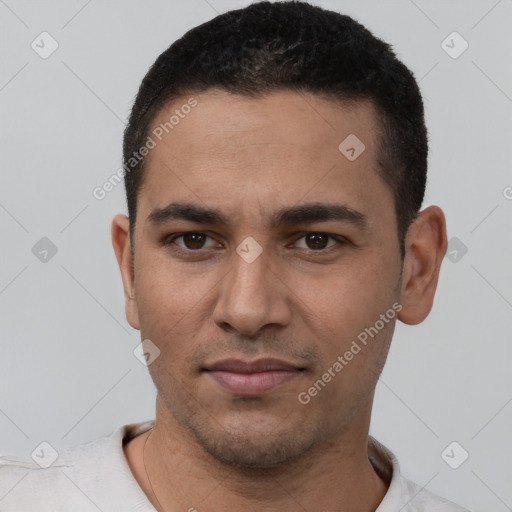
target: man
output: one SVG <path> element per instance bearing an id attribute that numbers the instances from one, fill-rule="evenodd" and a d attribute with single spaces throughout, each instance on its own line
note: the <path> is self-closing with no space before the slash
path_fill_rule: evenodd
<path id="1" fill-rule="evenodd" d="M 412 512 L 465 510 L 402 477 L 394 454 L 368 435 L 375 386 L 387 356 L 397 318 L 407 324 L 420 324 L 430 312 L 446 245 L 444 213 L 435 205 L 420 211 L 425 189 L 428 147 L 421 94 L 413 77 L 388 46 L 351 18 L 300 2 L 260 3 L 221 15 L 189 32 L 158 57 L 141 84 L 124 136 L 124 165 L 129 217 L 117 215 L 112 224 L 112 241 L 123 279 L 128 323 L 141 331 L 142 349 L 158 392 L 155 421 L 122 426 L 110 436 L 67 450 L 47 469 L 19 462 L 6 462 L 1 472 L 2 510 L 289 511 Z"/>

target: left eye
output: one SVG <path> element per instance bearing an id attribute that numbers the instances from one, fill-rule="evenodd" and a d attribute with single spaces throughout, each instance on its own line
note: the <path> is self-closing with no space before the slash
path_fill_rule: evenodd
<path id="1" fill-rule="evenodd" d="M 331 235 L 323 233 L 311 232 L 306 234 L 299 239 L 300 240 L 304 239 L 305 242 L 301 248 L 315 251 L 325 249 L 330 247 L 341 241 Z M 333 240 L 333 244 L 327 245 L 329 239 Z"/>

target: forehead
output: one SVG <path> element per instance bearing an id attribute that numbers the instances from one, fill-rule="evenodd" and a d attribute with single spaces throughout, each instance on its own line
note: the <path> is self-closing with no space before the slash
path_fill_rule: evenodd
<path id="1" fill-rule="evenodd" d="M 149 133 L 156 144 L 147 157 L 146 173 L 140 207 L 162 206 L 172 200 L 187 198 L 217 206 L 224 202 L 225 207 L 234 206 L 235 197 L 239 199 L 238 206 L 249 208 L 251 202 L 273 201 L 293 205 L 306 195 L 312 201 L 349 199 L 353 204 L 366 202 L 372 194 L 381 194 L 387 186 L 379 176 L 376 157 L 378 134 L 377 118 L 372 103 L 368 101 L 359 101 L 348 104 L 326 99 L 314 94 L 288 91 L 276 91 L 261 97 L 248 97 L 217 90 L 210 90 L 175 99 L 158 113 L 154 120 Z M 385 189 L 383 194 L 390 196 L 390 190 Z"/>
<path id="2" fill-rule="evenodd" d="M 218 89 L 211 89 L 204 92 L 175 99 L 159 111 L 153 122 L 151 131 L 160 130 L 162 142 L 188 149 L 177 156 L 201 156 L 214 146 L 219 149 L 233 145 L 242 146 L 261 144 L 292 145 L 305 154 L 323 147 L 331 152 L 338 149 L 338 143 L 351 134 L 357 134 L 364 142 L 368 153 L 372 153 L 377 126 L 376 114 L 372 103 L 368 100 L 340 102 L 310 93 L 302 93 L 286 90 L 277 90 L 262 96 L 252 97 L 229 93 Z M 197 106 L 192 108 L 187 105 L 197 101 Z"/>

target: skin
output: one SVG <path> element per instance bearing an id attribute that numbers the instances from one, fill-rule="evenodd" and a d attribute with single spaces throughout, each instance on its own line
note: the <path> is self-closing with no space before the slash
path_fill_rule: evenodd
<path id="1" fill-rule="evenodd" d="M 248 98 L 213 89 L 193 96 L 200 103 L 150 152 L 145 182 L 139 193 L 134 236 L 134 255 L 130 253 L 129 222 L 125 215 L 117 215 L 112 222 L 112 238 L 123 281 L 128 323 L 158 347 L 161 354 L 148 366 L 158 392 L 155 427 L 125 445 L 125 455 L 135 478 L 157 510 L 220 510 L 275 511 L 317 510 L 371 512 L 377 508 L 390 485 L 378 476 L 367 458 L 367 442 L 375 386 L 387 356 L 396 320 L 390 321 L 306 406 L 297 400 L 351 345 L 352 341 L 397 302 L 403 306 L 397 318 L 410 325 L 422 322 L 431 310 L 441 263 L 447 248 L 444 213 L 435 205 L 421 211 L 407 233 L 405 259 L 401 261 L 392 189 L 379 176 L 376 165 L 377 119 L 371 102 L 361 101 L 349 106 L 310 94 L 280 91 L 258 98 Z M 227 357 L 249 360 L 272 356 L 303 368 L 290 381 L 267 394 L 250 398 L 233 395 L 200 369 Z M 273 226 L 269 217 L 278 209 L 307 204 L 340 203 L 366 216 L 365 227 L 348 221 L 328 220 Z M 177 219 L 157 225 L 147 220 L 152 211 L 178 201 L 220 210 L 229 220 L 228 226 Z M 351 132 L 365 144 L 365 150 L 355 161 L 349 161 L 337 148 Z M 263 252 L 250 264 L 235 251 L 249 235 L 259 243 Z M 156 117 L 153 126 L 166 121 L 175 109 L 187 102 L 188 96 L 172 102 Z M 165 246 L 162 241 L 185 231 L 206 233 L 205 241 L 179 238 Z M 325 233 L 340 238 L 341 242 L 328 236 L 308 237 L 308 233 Z M 149 482 L 143 464 L 143 447 L 149 436 L 144 456 Z"/>

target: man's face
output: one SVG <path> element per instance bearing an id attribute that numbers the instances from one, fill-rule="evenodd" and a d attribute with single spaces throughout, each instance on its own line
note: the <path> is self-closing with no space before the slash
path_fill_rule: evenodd
<path id="1" fill-rule="evenodd" d="M 376 382 L 386 358 L 395 322 L 388 319 L 375 335 L 375 324 L 400 298 L 401 266 L 393 194 L 376 170 L 377 119 L 370 102 L 359 102 L 350 108 L 315 96 L 280 90 L 258 100 L 212 90 L 193 96 L 199 102 L 150 152 L 144 185 L 139 192 L 134 241 L 134 308 L 128 311 L 129 322 L 157 346 L 161 353 L 149 367 L 160 397 L 171 417 L 205 449 L 217 459 L 247 466 L 270 467 L 289 461 L 328 440 L 348 426 L 368 418 Z M 179 215 L 151 214 L 170 205 L 186 204 L 198 210 L 216 210 L 226 221 L 220 224 L 215 217 L 203 218 L 191 209 L 174 210 Z M 356 159 L 351 162 L 352 152 L 337 148 L 352 133 L 366 146 Z M 186 96 L 160 112 L 151 129 L 169 120 L 175 109 L 188 101 Z M 270 358 L 280 362 L 254 369 L 242 365 Z M 317 385 L 317 393 L 307 391 L 331 368 L 331 380 Z M 340 206 L 339 217 L 326 218 L 324 207 Z M 365 345 L 357 337 L 370 327 L 374 328 Z M 343 357 L 352 347 L 353 359 Z"/>

